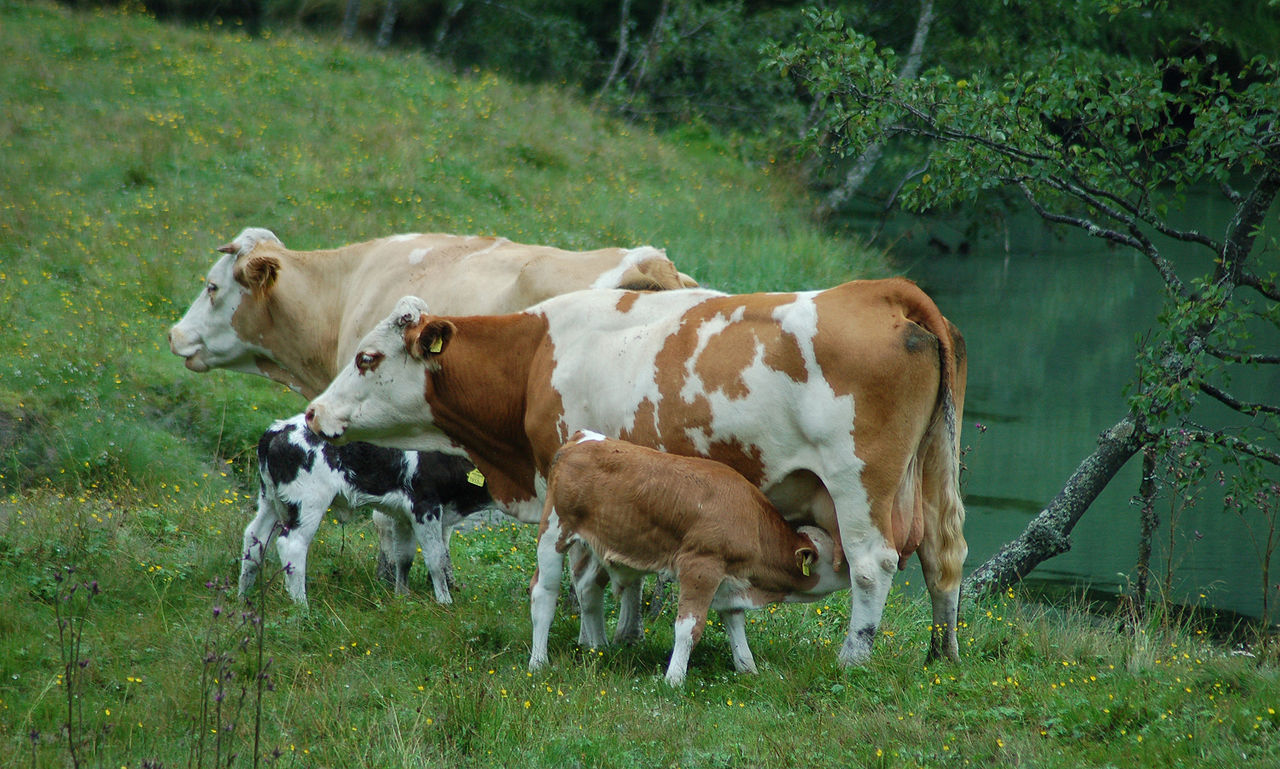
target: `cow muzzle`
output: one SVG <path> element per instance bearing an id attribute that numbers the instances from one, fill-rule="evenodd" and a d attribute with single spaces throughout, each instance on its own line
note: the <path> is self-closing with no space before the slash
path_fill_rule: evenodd
<path id="1" fill-rule="evenodd" d="M 347 427 L 346 420 L 340 419 L 329 413 L 322 404 L 312 404 L 307 410 L 305 416 L 305 422 L 308 429 L 324 440 L 333 443 L 341 443 Z"/>
<path id="2" fill-rule="evenodd" d="M 209 368 L 203 357 L 204 347 L 198 339 L 190 339 L 183 333 L 181 329 L 175 326 L 168 331 L 168 340 L 171 352 L 184 359 L 184 364 L 189 370 L 199 373 L 206 373 Z"/>

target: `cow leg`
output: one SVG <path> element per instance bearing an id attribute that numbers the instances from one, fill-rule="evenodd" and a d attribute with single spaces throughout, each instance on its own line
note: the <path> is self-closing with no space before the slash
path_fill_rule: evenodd
<path id="1" fill-rule="evenodd" d="M 396 594 L 404 595 L 409 593 L 408 578 L 409 571 L 416 556 L 417 546 L 416 530 L 412 522 L 399 510 L 375 510 L 372 514 L 379 533 L 379 577 L 385 582 L 390 582 Z M 387 574 L 382 574 L 384 557 Z"/>
<path id="2" fill-rule="evenodd" d="M 673 648 L 665 679 L 668 684 L 674 687 L 682 686 L 686 677 L 689 657 L 694 646 L 698 643 L 705 628 L 707 611 L 723 577 L 723 568 L 703 561 L 692 560 L 676 566 L 680 586 L 676 616 Z"/>
<path id="3" fill-rule="evenodd" d="M 586 545 L 580 543 L 576 543 L 569 548 L 573 566 L 573 583 L 579 604 L 580 626 L 578 644 L 588 648 L 603 648 L 607 645 L 605 627 L 603 602 L 604 588 L 608 578 L 603 566 Z"/>
<path id="4" fill-rule="evenodd" d="M 555 548 L 561 533 L 558 518 L 552 510 L 546 527 L 537 540 L 537 568 L 531 585 L 530 594 L 532 629 L 532 646 L 529 664 L 530 671 L 544 667 L 548 661 L 547 651 L 549 631 L 554 615 L 559 592 L 564 556 Z"/>
<path id="5" fill-rule="evenodd" d="M 959 661 L 957 632 L 960 591 L 960 571 L 968 548 L 961 537 L 957 546 L 954 542 L 949 549 L 940 547 L 938 541 L 930 527 L 926 527 L 926 533 L 917 552 L 921 563 L 924 580 L 932 600 L 933 620 L 928 661 L 944 658 Z M 950 566 L 946 566 L 948 558 L 952 561 Z"/>
<path id="6" fill-rule="evenodd" d="M 277 550 L 285 571 L 285 586 L 290 596 L 295 602 L 304 606 L 308 603 L 306 593 L 306 566 L 308 550 L 314 531 L 305 533 L 297 529 L 283 531 L 276 539 Z"/>
<path id="7" fill-rule="evenodd" d="M 398 594 L 408 592 L 407 574 L 415 555 L 414 549 L 410 546 L 406 554 L 406 545 L 412 542 L 412 532 L 407 526 L 398 531 L 393 516 L 375 509 L 372 514 L 372 520 L 379 537 L 379 548 L 376 571 L 377 578 L 393 587 Z"/>
<path id="8" fill-rule="evenodd" d="M 862 665 L 869 659 L 898 562 L 898 552 L 873 523 L 872 504 L 860 480 L 858 470 L 852 469 L 836 482 L 824 480 L 835 504 L 847 567 L 850 572 L 850 596 L 851 606 L 846 638 L 837 657 L 844 666 Z M 874 503 L 878 505 L 889 505 L 891 497 Z"/>
<path id="9" fill-rule="evenodd" d="M 448 552 L 445 548 L 442 527 L 442 517 L 440 508 L 436 506 L 434 511 L 414 510 L 413 529 L 418 543 L 422 549 L 425 562 L 430 575 L 436 601 L 446 605 L 452 603 L 448 575 L 451 568 Z"/>
<path id="10" fill-rule="evenodd" d="M 449 503 L 440 506 L 440 517 L 439 526 L 441 534 L 441 539 L 445 555 L 443 563 L 445 574 L 446 582 L 451 590 L 457 587 L 454 569 L 452 567 L 450 543 L 452 534 L 456 526 L 467 518 L 472 512 L 464 512 L 457 504 Z"/>
<path id="11" fill-rule="evenodd" d="M 240 597 L 245 598 L 255 583 L 263 562 L 266 548 L 279 523 L 278 502 L 267 490 L 265 484 L 258 494 L 257 513 L 244 530 L 241 556 L 241 567 L 238 588 Z"/>
<path id="12" fill-rule="evenodd" d="M 613 639 L 615 644 L 625 644 L 637 642 L 642 639 L 644 634 L 641 608 L 642 600 L 643 576 L 637 576 L 624 584 L 615 584 L 618 608 L 618 618 Z"/>
<path id="13" fill-rule="evenodd" d="M 292 599 L 303 606 L 307 605 L 306 586 L 306 566 L 309 547 L 333 499 L 334 494 L 315 494 L 302 502 L 288 504 L 296 513 L 288 517 L 296 522 L 296 526 L 284 528 L 276 539 L 277 550 L 285 572 L 285 586 Z"/>
<path id="14" fill-rule="evenodd" d="M 753 656 L 748 643 L 745 628 L 745 611 L 740 610 L 723 610 L 718 613 L 724 625 L 730 644 L 735 670 L 741 673 L 749 673 L 754 674 L 758 672 Z"/>

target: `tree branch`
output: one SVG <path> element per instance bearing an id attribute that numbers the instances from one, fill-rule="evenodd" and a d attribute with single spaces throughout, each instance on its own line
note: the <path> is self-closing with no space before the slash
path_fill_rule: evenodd
<path id="1" fill-rule="evenodd" d="M 1184 285 L 1171 265 L 1137 227 L 1134 222 L 1078 188 L 1070 188 L 1058 179 L 1049 183 L 1063 192 L 1071 195 L 1096 208 L 1107 216 L 1128 225 L 1129 234 L 1103 227 L 1090 219 L 1052 212 L 1047 209 L 1037 200 L 1033 191 L 1028 187 L 1025 178 L 1015 181 L 1031 205 L 1042 218 L 1055 223 L 1071 225 L 1084 230 L 1090 235 L 1130 247 L 1144 254 L 1157 270 L 1170 291 L 1177 296 L 1185 296 Z"/>
<path id="2" fill-rule="evenodd" d="M 1185 437 L 1195 442 L 1209 444 L 1221 444 L 1233 451 L 1249 455 L 1261 460 L 1280 467 L 1280 454 L 1264 448 L 1248 441 L 1217 431 L 1208 430 L 1203 427 L 1184 431 Z"/>
<path id="3" fill-rule="evenodd" d="M 1253 249 L 1258 229 L 1280 190 L 1280 169 L 1272 166 L 1264 173 L 1244 200 L 1238 207 L 1228 226 L 1221 254 L 1221 259 L 1214 276 L 1215 283 L 1240 284 L 1245 274 L 1244 265 Z"/>
<path id="4" fill-rule="evenodd" d="M 1260 403 L 1249 403 L 1241 401 L 1225 391 L 1215 386 L 1205 382 L 1199 382 L 1199 389 L 1206 394 L 1236 411 L 1253 416 L 1261 413 L 1280 414 L 1280 406 Z"/>
<path id="5" fill-rule="evenodd" d="M 1127 462 L 1151 437 L 1139 427 L 1139 420 L 1131 413 L 1101 435 L 1097 449 L 1083 460 L 1052 502 L 1037 515 L 1018 538 L 1006 544 L 964 581 L 964 591 L 991 592 L 1001 590 L 1020 580 L 1043 561 L 1071 549 L 1070 533 L 1081 517 L 1105 487 Z"/>
<path id="6" fill-rule="evenodd" d="M 1258 354 L 1250 354 L 1216 348 L 1205 350 L 1210 354 L 1221 360 L 1234 363 L 1249 364 L 1280 364 L 1280 355 Z"/>
<path id="7" fill-rule="evenodd" d="M 1242 270 L 1237 282 L 1237 285 L 1247 286 L 1253 288 L 1265 297 L 1276 301 L 1280 301 L 1280 285 L 1275 281 L 1264 281 L 1255 274 L 1246 270 Z"/>

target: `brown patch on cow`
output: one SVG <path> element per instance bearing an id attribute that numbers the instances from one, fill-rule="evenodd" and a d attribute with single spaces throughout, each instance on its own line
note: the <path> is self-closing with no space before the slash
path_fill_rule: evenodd
<path id="1" fill-rule="evenodd" d="M 772 340 L 766 341 L 764 363 L 771 369 L 787 375 L 793 382 L 804 383 L 808 380 L 808 372 L 799 342 L 795 336 L 777 329 Z"/>
<path id="2" fill-rule="evenodd" d="M 633 420 L 633 426 L 631 430 L 624 430 L 621 437 L 633 443 L 646 446 L 656 446 L 661 445 L 661 437 L 658 430 L 657 407 L 650 399 L 645 398 L 636 409 Z"/>
<path id="3" fill-rule="evenodd" d="M 619 313 L 624 314 L 630 311 L 633 306 L 641 294 L 634 292 L 627 292 L 620 296 L 615 308 Z"/>
<path id="4" fill-rule="evenodd" d="M 527 432 L 521 414 L 525 405 L 525 383 L 546 376 L 545 390 L 550 393 L 549 370 L 540 363 L 546 353 L 539 340 L 546 340 L 546 320 L 541 316 L 520 314 L 500 316 L 453 317 L 454 342 L 439 370 L 424 376 L 424 397 L 431 409 L 436 426 L 453 440 L 468 449 L 468 455 L 484 475 L 492 496 L 502 501 L 535 497 L 534 480 L 538 470 L 532 440 L 546 437 Z M 561 413 L 557 412 L 543 420 L 546 403 L 529 403 L 527 415 L 535 425 L 555 425 Z M 492 350 L 503 350 L 502 366 L 494 365 Z M 552 446 L 545 456 L 548 462 L 556 447 Z"/>
<path id="5" fill-rule="evenodd" d="M 528 381 L 527 393 L 533 396 L 526 401 L 526 395 L 522 393 L 516 402 L 523 404 L 523 427 L 532 452 L 532 460 L 537 471 L 546 477 L 556 452 L 568 438 L 563 396 L 552 384 L 552 375 L 556 368 L 554 343 L 547 333 L 547 321 L 543 315 L 533 316 L 539 324 L 540 343 L 534 350 L 529 364 L 528 375 L 519 379 L 522 387 Z"/>
<path id="6" fill-rule="evenodd" d="M 701 379 L 707 392 L 719 391 L 732 400 L 745 398 L 750 392 L 742 374 L 756 360 L 758 340 L 753 330 L 743 324 L 732 324 L 709 338 L 695 365 L 695 372 Z"/>
<path id="7" fill-rule="evenodd" d="M 707 453 L 708 457 L 727 465 L 735 469 L 755 486 L 759 486 L 763 481 L 764 475 L 764 465 L 761 449 L 757 446 L 746 446 L 736 439 L 729 441 L 716 441 L 711 444 Z"/>
<path id="8" fill-rule="evenodd" d="M 891 280 L 848 283 L 819 295 L 819 325 L 814 344 L 818 364 L 835 392 L 853 396 L 855 417 L 853 428 L 855 451 L 865 464 L 862 481 L 870 502 L 872 523 L 899 551 L 901 565 L 921 545 L 925 527 L 935 525 L 925 521 L 927 497 L 931 492 L 922 462 L 923 443 L 937 407 L 943 381 L 944 345 L 950 345 L 950 326 L 930 298 L 909 280 Z"/>
<path id="9" fill-rule="evenodd" d="M 749 304 L 742 304 L 742 297 L 733 297 L 727 302 L 708 301 L 691 310 L 679 333 L 687 337 L 686 346 L 689 356 L 696 350 L 699 329 L 707 322 L 721 322 L 741 310 L 742 315 L 708 338 L 695 363 L 695 371 L 707 392 L 720 392 L 730 399 L 743 399 L 750 393 L 742 375 L 756 360 L 762 348 L 766 365 L 775 370 L 785 371 L 797 381 L 805 381 L 804 368 L 797 341 L 780 330 L 772 316 L 778 307 L 794 301 L 794 294 L 756 295 Z"/>

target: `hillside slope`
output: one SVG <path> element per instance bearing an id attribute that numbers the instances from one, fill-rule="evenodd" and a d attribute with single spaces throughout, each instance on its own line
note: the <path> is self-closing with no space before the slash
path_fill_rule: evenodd
<path id="1" fill-rule="evenodd" d="M 571 248 L 649 244 L 665 247 L 681 267 L 708 285 L 738 291 L 827 286 L 856 275 L 883 273 L 884 265 L 852 243 L 826 236 L 806 221 L 796 189 L 767 169 L 750 169 L 708 140 L 679 141 L 605 118 L 552 88 L 512 85 L 488 73 L 449 74 L 421 55 L 377 52 L 293 33 L 253 40 L 239 30 L 184 28 L 109 9 L 78 14 L 57 5 L 10 3 L 0 8 L 0 56 L 7 64 L 0 95 L 0 279 L 0 324 L 17 331 L 0 337 L 0 488 L 52 479 L 57 486 L 81 487 L 120 474 L 147 485 L 186 475 L 206 456 L 244 453 L 269 420 L 300 408 L 301 401 L 264 381 L 222 372 L 197 377 L 167 352 L 164 333 L 195 295 L 217 247 L 247 225 L 271 227 L 292 248 L 320 248 L 408 230 L 492 235 Z"/>

